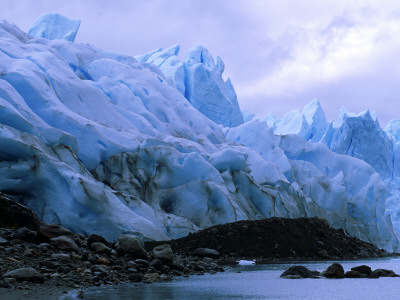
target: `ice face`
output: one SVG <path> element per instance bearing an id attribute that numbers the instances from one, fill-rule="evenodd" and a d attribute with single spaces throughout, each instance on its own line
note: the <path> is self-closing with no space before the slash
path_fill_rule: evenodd
<path id="1" fill-rule="evenodd" d="M 60 39 L 72 42 L 74 42 L 77 33 L 80 26 L 80 20 L 72 20 L 58 14 L 54 13 L 49 13 L 41 16 L 37 19 L 27 33 L 36 38 L 45 38 L 51 40 Z"/>
<path id="2" fill-rule="evenodd" d="M 275 118 L 272 116 L 267 116 L 265 120 L 269 126 L 274 128 L 275 133 L 280 135 L 295 134 L 302 137 L 307 141 L 318 142 L 324 134 L 328 126 L 328 123 L 325 117 L 325 114 L 321 106 L 319 101 L 315 99 L 305 106 L 302 111 L 296 110 L 291 111 L 283 116 L 282 118 Z"/>
<path id="3" fill-rule="evenodd" d="M 102 51 L 96 48 L 59 39 L 36 39 L 3 21 L 0 25 L 0 174 L 3 179 L 0 183 L 0 191 L 10 193 L 34 210 L 44 222 L 58 222 L 76 232 L 101 234 L 112 239 L 125 232 L 135 232 L 147 239 L 156 240 L 179 237 L 212 225 L 246 219 L 260 219 L 270 217 L 288 217 L 321 216 L 327 218 L 333 226 L 345 228 L 349 233 L 389 250 L 397 249 L 398 239 L 392 228 L 390 217 L 399 210 L 394 200 L 390 202 L 390 210 L 385 210 L 386 192 L 392 200 L 398 190 L 387 185 L 389 179 L 376 172 L 379 166 L 384 175 L 386 158 L 384 154 L 375 159 L 362 142 L 351 142 L 359 158 L 334 153 L 330 148 L 338 152 L 348 139 L 339 137 L 340 126 L 354 139 L 358 137 L 375 144 L 375 152 L 397 144 L 395 124 L 384 134 L 376 128 L 377 121 L 365 115 L 356 120 L 343 116 L 340 122 L 329 127 L 318 102 L 314 102 L 300 112 L 291 113 L 284 121 L 271 117 L 266 121 L 250 120 L 244 124 L 232 83 L 221 78 L 225 67 L 220 57 L 216 62 L 205 48 L 197 47 L 189 52 L 183 62 L 178 60 L 179 45 L 135 58 Z M 286 136 L 274 135 L 277 128 L 285 132 Z M 362 130 L 373 131 L 373 137 L 362 134 Z M 360 133 L 350 134 L 355 123 Z M 331 142 L 313 143 L 319 139 Z M 388 143 L 379 143 L 387 137 Z"/>
<path id="4" fill-rule="evenodd" d="M 243 123 L 243 117 L 240 110 L 236 94 L 230 79 L 224 81 L 222 78 L 225 66 L 221 58 L 217 56 L 217 63 L 215 63 L 213 58 L 206 48 L 199 46 L 192 49 L 187 53 L 184 61 L 179 61 L 178 56 L 180 48 L 178 44 L 164 50 L 158 49 L 144 55 L 136 56 L 137 60 L 143 63 L 149 63 L 155 65 L 161 69 L 165 76 L 176 89 L 197 109 L 211 120 L 226 127 L 234 127 Z"/>

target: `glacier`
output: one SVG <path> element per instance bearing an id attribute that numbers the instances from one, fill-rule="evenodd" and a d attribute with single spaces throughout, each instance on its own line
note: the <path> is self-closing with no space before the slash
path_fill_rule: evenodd
<path id="1" fill-rule="evenodd" d="M 135 56 L 138 61 L 142 63 L 148 63 L 159 67 L 165 76 L 174 87 L 198 110 L 213 121 L 226 127 L 234 127 L 244 123 L 243 116 L 240 110 L 236 93 L 230 79 L 223 80 L 222 75 L 225 69 L 225 64 L 218 55 L 216 64 L 211 55 L 205 47 L 197 46 L 187 52 L 184 61 L 180 61 L 178 57 L 180 49 L 180 45 L 178 44 L 164 50 L 160 48 L 147 54 Z"/>
<path id="2" fill-rule="evenodd" d="M 43 15 L 39 17 L 31 27 L 28 32 L 32 36 L 36 38 L 61 39 L 69 41 L 74 42 L 77 33 L 80 26 L 81 20 L 72 20 L 65 17 L 59 14 L 55 13 L 49 13 Z"/>
<path id="3" fill-rule="evenodd" d="M 325 217 L 334 228 L 343 228 L 350 234 L 392 252 L 399 248 L 398 229 L 400 208 L 397 204 L 400 182 L 392 179 L 397 175 L 399 121 L 382 130 L 373 114 L 343 115 L 338 122 L 328 122 L 318 101 L 313 101 L 304 109 L 281 119 L 270 116 L 263 120 L 257 120 L 248 112 L 243 119 L 231 80 L 222 78 L 225 66 L 219 57 L 216 62 L 204 47 L 198 46 L 188 52 L 183 62 L 178 59 L 179 45 L 133 57 L 104 51 L 88 44 L 79 44 L 64 36 L 76 27 L 52 22 L 36 22 L 29 33 L 45 28 L 61 34 L 28 34 L 4 20 L 0 24 L 0 175 L 0 191 L 11 195 L 35 211 L 45 223 L 57 223 L 82 234 L 97 233 L 114 240 L 120 233 L 135 233 L 148 240 L 161 240 L 180 237 L 213 225 L 248 219 L 253 220 L 271 217 Z"/>

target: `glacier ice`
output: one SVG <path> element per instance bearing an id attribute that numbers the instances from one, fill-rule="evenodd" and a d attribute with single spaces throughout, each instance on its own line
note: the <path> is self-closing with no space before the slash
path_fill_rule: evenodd
<path id="1" fill-rule="evenodd" d="M 160 68 L 165 76 L 174 87 L 197 109 L 211 120 L 226 127 L 234 127 L 243 123 L 243 117 L 241 113 L 234 88 L 229 77 L 225 82 L 222 77 L 225 67 L 221 58 L 217 56 L 217 63 L 215 63 L 213 58 L 206 48 L 198 46 L 188 51 L 183 62 L 178 59 L 180 49 L 178 44 L 164 50 L 160 49 L 155 50 L 147 54 L 141 55 L 134 57 L 140 62 L 153 64 Z"/>
<path id="2" fill-rule="evenodd" d="M 338 122 L 328 123 L 318 101 L 314 101 L 301 111 L 293 112 L 281 119 L 270 116 L 263 122 L 241 112 L 232 83 L 221 79 L 225 63 L 218 57 L 216 63 L 205 47 L 196 47 L 188 53 L 183 61 L 178 60 L 179 45 L 134 57 L 105 52 L 92 46 L 74 43 L 61 37 L 36 38 L 5 22 L 0 22 L 0 175 L 0 191 L 11 194 L 30 207 L 46 222 L 56 222 L 80 233 L 99 233 L 112 240 L 122 233 L 134 232 L 150 240 L 176 238 L 212 225 L 246 219 L 260 219 L 274 216 L 285 217 L 322 216 L 329 220 L 332 226 L 344 228 L 350 234 L 389 250 L 399 249 L 397 234 L 400 222 L 399 206 L 395 200 L 399 192 L 398 170 L 399 144 L 399 123 L 392 123 L 382 131 L 375 117 L 369 113 L 359 115 L 343 114 Z M 45 22 L 43 26 L 64 35 L 68 26 Z"/>
<path id="3" fill-rule="evenodd" d="M 328 126 L 328 123 L 326 119 L 325 114 L 321 106 L 319 101 L 315 99 L 305 106 L 302 111 L 296 110 L 291 111 L 284 115 L 281 119 L 269 115 L 264 119 L 270 127 L 274 128 L 274 132 L 279 135 L 294 134 L 302 137 L 307 140 L 315 142 L 320 141 Z"/>
<path id="4" fill-rule="evenodd" d="M 81 20 L 72 20 L 65 17 L 59 14 L 55 13 L 49 13 L 41 16 L 37 19 L 31 27 L 28 32 L 31 35 L 36 38 L 44 38 L 52 40 L 61 39 L 69 41 L 74 42 L 77 33 L 80 26 Z"/>

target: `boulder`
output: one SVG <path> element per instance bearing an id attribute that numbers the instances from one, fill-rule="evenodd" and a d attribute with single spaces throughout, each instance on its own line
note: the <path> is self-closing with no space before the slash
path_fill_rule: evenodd
<path id="1" fill-rule="evenodd" d="M 356 271 L 357 271 L 368 276 L 369 275 L 370 275 L 372 271 L 370 267 L 365 265 L 360 265 L 362 266 L 359 266 L 351 268 L 351 270 Z"/>
<path id="2" fill-rule="evenodd" d="M 143 277 L 143 281 L 146 283 L 152 283 L 157 282 L 161 280 L 161 276 L 157 273 L 145 273 Z"/>
<path id="3" fill-rule="evenodd" d="M 333 263 L 332 265 L 328 267 L 325 271 L 321 273 L 321 275 L 327 278 L 344 278 L 344 270 L 342 266 L 338 263 Z"/>
<path id="4" fill-rule="evenodd" d="M 154 258 L 158 259 L 168 266 L 172 266 L 173 265 L 173 261 L 174 259 L 172 250 L 170 246 L 171 245 L 163 244 L 165 245 L 160 245 L 155 247 L 153 250 L 153 254 Z"/>
<path id="5" fill-rule="evenodd" d="M 71 260 L 71 256 L 69 254 L 61 253 L 54 253 L 56 254 L 52 254 L 51 257 L 63 262 L 70 262 Z"/>
<path id="6" fill-rule="evenodd" d="M 320 258 L 327 259 L 329 258 L 328 252 L 325 250 L 320 250 L 318 253 L 318 255 Z"/>
<path id="7" fill-rule="evenodd" d="M 44 283 L 44 277 L 39 272 L 32 268 L 20 268 L 6 273 L 1 277 L 4 278 L 14 278 L 18 281 L 26 281 L 38 283 Z"/>
<path id="8" fill-rule="evenodd" d="M 399 275 L 397 275 L 394 271 L 385 269 L 377 269 L 373 271 L 372 271 L 368 278 L 372 278 L 387 277 L 400 277 Z"/>
<path id="9" fill-rule="evenodd" d="M 5 238 L 0 237 L 0 246 L 4 246 L 8 244 L 9 243 L 8 240 L 4 239 Z"/>
<path id="10" fill-rule="evenodd" d="M 61 250 L 67 250 L 71 251 L 73 250 L 77 251 L 81 251 L 80 250 L 76 243 L 70 238 L 66 236 L 57 236 L 59 237 L 52 238 L 48 241 L 57 248 Z"/>
<path id="11" fill-rule="evenodd" d="M 206 257 L 212 258 L 215 259 L 220 257 L 220 253 L 216 250 L 208 248 L 197 248 L 191 253 L 193 256 L 197 256 L 201 258 Z"/>
<path id="12" fill-rule="evenodd" d="M 151 260 L 149 264 L 149 267 L 152 267 L 158 270 L 161 270 L 163 268 L 163 264 L 161 260 L 156 258 L 156 259 Z"/>
<path id="13" fill-rule="evenodd" d="M 354 270 L 350 270 L 352 271 L 347 271 L 344 275 L 345 278 L 359 278 L 366 277 L 366 275 Z"/>
<path id="14" fill-rule="evenodd" d="M 87 239 L 88 244 L 92 244 L 96 242 L 102 243 L 108 247 L 110 246 L 108 241 L 103 237 L 99 235 L 95 234 L 91 234 Z"/>
<path id="15" fill-rule="evenodd" d="M 10 196 L 0 193 L 0 227 L 15 228 L 26 227 L 33 230 L 38 230 L 40 223 L 35 213 L 31 210 L 23 205 L 20 204 L 13 200 Z"/>
<path id="16" fill-rule="evenodd" d="M 57 224 L 42 224 L 39 229 L 39 233 L 46 238 L 49 239 L 61 236 L 66 236 L 71 238 L 75 235 L 71 231 Z"/>
<path id="17" fill-rule="evenodd" d="M 147 253 L 144 249 L 144 244 L 142 238 L 133 234 L 123 234 L 118 237 L 117 245 L 116 243 L 116 249 L 118 253 L 123 254 L 131 254 L 133 258 L 141 259 L 148 260 Z"/>
<path id="18" fill-rule="evenodd" d="M 37 232 L 29 229 L 26 227 L 21 227 L 13 232 L 13 236 L 16 238 L 17 238 L 26 242 L 32 243 L 36 243 L 37 241 Z"/>
<path id="19" fill-rule="evenodd" d="M 110 253 L 111 251 L 112 250 L 103 243 L 101 242 L 93 242 L 90 246 L 90 247 L 94 252 L 99 253 Z"/>
<path id="20" fill-rule="evenodd" d="M 291 267 L 280 275 L 281 278 L 291 279 L 304 278 L 315 278 L 319 276 L 321 274 L 317 271 L 312 271 L 307 268 L 303 266 L 293 266 Z"/>

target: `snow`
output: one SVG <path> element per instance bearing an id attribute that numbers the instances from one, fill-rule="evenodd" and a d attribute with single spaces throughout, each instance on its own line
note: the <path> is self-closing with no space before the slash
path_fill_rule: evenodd
<path id="1" fill-rule="evenodd" d="M 257 120 L 249 113 L 241 113 L 232 82 L 222 78 L 225 66 L 221 58 L 214 59 L 204 47 L 199 46 L 189 51 L 183 61 L 178 59 L 179 45 L 134 57 L 105 52 L 92 46 L 74 43 L 63 38 L 71 30 L 73 26 L 52 22 L 59 17 L 47 17 L 36 28 L 47 28 L 45 38 L 34 38 L 6 22 L 0 22 L 0 177 L 0 191 L 10 193 L 35 211 L 43 221 L 59 223 L 74 231 L 86 234 L 95 232 L 113 240 L 121 233 L 136 233 L 149 240 L 176 238 L 209 226 L 246 219 L 254 220 L 271 217 L 324 217 L 336 228 L 343 228 L 350 234 L 389 250 L 398 250 L 397 232 L 400 228 L 399 181 L 399 123 L 393 122 L 383 131 L 375 116 L 368 112 L 356 115 L 343 112 L 338 121 L 328 123 L 319 102 L 315 99 L 301 111 L 293 111 L 281 119 L 270 116 L 263 121 Z M 56 39 L 47 32 L 57 33 Z"/>
<path id="2" fill-rule="evenodd" d="M 49 13 L 41 16 L 36 20 L 27 33 L 36 38 L 45 38 L 51 40 L 60 39 L 72 42 L 74 42 L 77 33 L 80 26 L 80 20 L 72 20 L 60 15 L 56 13 Z"/>

